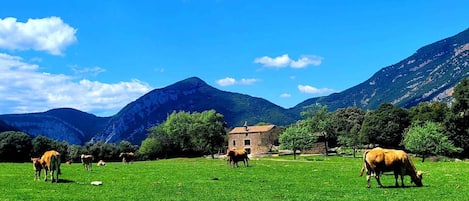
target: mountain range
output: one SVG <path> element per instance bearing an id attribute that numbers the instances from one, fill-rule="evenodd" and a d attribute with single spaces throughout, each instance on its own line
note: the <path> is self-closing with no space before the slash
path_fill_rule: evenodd
<path id="1" fill-rule="evenodd" d="M 5 130 L 14 129 L 28 133 L 33 136 L 42 135 L 72 144 L 83 144 L 90 141 L 118 142 L 122 140 L 127 140 L 134 144 L 140 144 L 142 140 L 146 138 L 148 128 L 164 121 L 168 115 L 175 111 L 201 112 L 207 110 L 213 109 L 222 114 L 229 127 L 240 126 L 246 121 L 250 123 L 266 122 L 278 125 L 288 125 L 300 119 L 300 113 L 305 106 L 318 103 L 325 105 L 332 111 L 350 106 L 355 106 L 365 109 L 375 109 L 385 102 L 392 103 L 400 107 L 408 108 L 424 101 L 451 101 L 452 88 L 469 75 L 469 28 L 457 35 L 444 39 L 418 49 L 415 53 L 399 62 L 390 66 L 384 67 L 367 80 L 344 91 L 326 96 L 308 99 L 291 108 L 283 108 L 264 99 L 243 94 L 219 90 L 209 85 L 197 77 L 188 78 L 163 88 L 153 90 L 127 105 L 115 115 L 108 117 L 100 117 L 71 108 L 59 108 L 40 113 L 12 114 L 0 115 L 0 128 Z"/>

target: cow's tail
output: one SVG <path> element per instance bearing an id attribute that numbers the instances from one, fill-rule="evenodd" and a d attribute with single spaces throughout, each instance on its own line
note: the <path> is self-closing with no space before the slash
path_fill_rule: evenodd
<path id="1" fill-rule="evenodd" d="M 361 176 L 359 177 L 363 176 L 364 171 L 365 171 L 367 163 L 366 160 L 366 156 L 368 152 L 368 150 L 366 150 L 363 155 L 363 161 L 362 168 L 361 168 L 359 176 Z"/>

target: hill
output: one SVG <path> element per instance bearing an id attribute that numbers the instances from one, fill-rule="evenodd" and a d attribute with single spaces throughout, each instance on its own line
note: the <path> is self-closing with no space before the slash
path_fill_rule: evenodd
<path id="1" fill-rule="evenodd" d="M 110 142 L 117 141 L 123 139 L 133 142 L 139 142 L 145 138 L 147 133 L 146 129 L 162 122 L 174 111 L 180 111 L 201 112 L 207 110 L 213 109 L 222 114 L 229 127 L 242 125 L 244 121 L 255 123 L 260 122 L 268 122 L 280 125 L 285 125 L 296 121 L 297 116 L 290 113 L 287 110 L 264 99 L 242 94 L 223 91 L 217 89 L 207 84 L 202 80 L 196 77 L 192 77 L 161 89 L 156 89 L 146 94 L 140 98 L 124 107 L 119 113 L 113 116 L 104 131 L 99 135 L 95 136 L 95 139 Z"/>
<path id="2" fill-rule="evenodd" d="M 466 30 L 456 35 L 436 42 L 421 48 L 409 57 L 393 65 L 383 68 L 367 80 L 358 85 L 339 93 L 332 94 L 328 96 L 308 99 L 294 107 L 293 110 L 300 111 L 303 106 L 319 103 L 328 106 L 330 110 L 334 110 L 338 108 L 342 108 L 354 105 L 364 109 L 376 109 L 381 104 L 385 102 L 391 103 L 401 107 L 409 108 L 423 101 L 443 101 L 447 102 L 451 101 L 452 89 L 464 78 L 469 76 L 469 29 Z"/>

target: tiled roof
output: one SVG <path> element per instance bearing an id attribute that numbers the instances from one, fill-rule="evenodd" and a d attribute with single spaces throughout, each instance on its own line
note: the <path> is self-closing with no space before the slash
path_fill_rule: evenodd
<path id="1" fill-rule="evenodd" d="M 274 129 L 275 125 L 264 125 L 262 126 L 247 126 L 247 131 L 246 129 L 243 125 L 243 127 L 236 127 L 228 133 L 230 134 L 247 133 L 254 133 L 265 132 L 270 131 L 273 127 Z"/>

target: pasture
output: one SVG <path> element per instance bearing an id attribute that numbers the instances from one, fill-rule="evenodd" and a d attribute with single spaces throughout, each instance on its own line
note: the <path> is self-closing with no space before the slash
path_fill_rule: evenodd
<path id="1" fill-rule="evenodd" d="M 322 156 L 300 157 L 300 160 L 293 161 L 291 156 L 254 159 L 250 161 L 251 167 L 232 168 L 227 166 L 225 160 L 220 159 L 190 158 L 181 158 L 153 161 L 141 161 L 125 165 L 121 163 L 106 163 L 106 166 L 95 166 L 92 171 L 85 171 L 80 163 L 75 163 L 71 165 L 62 164 L 61 168 L 60 183 L 53 183 L 41 181 L 34 181 L 34 172 L 31 163 L 0 163 L 0 200 L 165 200 L 302 200 L 453 200 L 469 200 L 469 162 L 428 162 L 422 163 L 414 158 L 416 168 L 427 172 L 423 179 L 424 187 L 415 187 L 407 176 L 405 180 L 407 187 L 403 188 L 392 187 L 394 180 L 393 175 L 386 175 L 382 177 L 382 181 L 386 188 L 378 188 L 373 177 L 371 189 L 366 188 L 366 178 L 358 176 L 362 163 L 362 159 L 331 156 L 327 157 Z M 98 186 L 89 185 L 93 181 L 102 181 L 104 185 Z"/>

